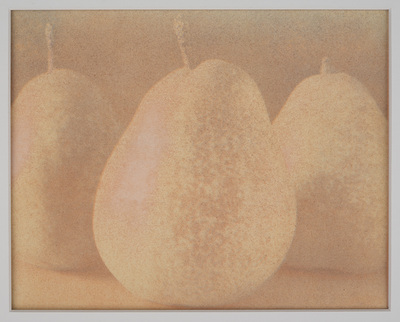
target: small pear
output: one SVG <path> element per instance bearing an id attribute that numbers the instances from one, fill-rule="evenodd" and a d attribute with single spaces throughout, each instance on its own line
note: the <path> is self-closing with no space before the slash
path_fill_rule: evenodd
<path id="1" fill-rule="evenodd" d="M 272 136 L 271 125 L 263 99 L 255 82 L 240 68 L 220 60 L 207 60 L 193 70 L 186 66 L 171 73 L 155 85 L 144 97 L 131 123 L 114 150 L 105 168 L 97 191 L 94 216 L 95 241 L 104 262 L 117 279 L 131 292 L 158 303 L 202 308 L 213 307 L 232 301 L 255 290 L 278 269 L 292 241 L 296 220 L 294 191 L 289 183 L 289 175 L 279 148 Z"/>
<path id="2" fill-rule="evenodd" d="M 330 65 L 328 59 L 324 59 L 321 68 L 321 73 L 307 78 L 296 87 L 273 123 L 274 132 L 280 143 L 296 189 L 298 220 L 295 237 L 285 261 L 285 265 L 303 269 L 319 269 L 358 273 L 370 272 L 384 269 L 387 264 L 388 208 L 388 132 L 387 121 L 366 88 L 354 78 L 344 73 L 336 73 Z"/>
<path id="3" fill-rule="evenodd" d="M 118 126 L 114 121 L 112 109 L 99 90 L 87 77 L 68 69 L 53 69 L 51 26 L 47 26 L 47 34 L 49 46 L 49 65 L 48 72 L 40 75 L 28 82 L 20 92 L 12 107 L 12 246 L 13 254 L 23 260 L 44 268 L 63 270 L 76 270 L 103 265 L 95 246 L 92 228 L 92 214 L 96 189 L 103 167 L 117 140 Z"/>

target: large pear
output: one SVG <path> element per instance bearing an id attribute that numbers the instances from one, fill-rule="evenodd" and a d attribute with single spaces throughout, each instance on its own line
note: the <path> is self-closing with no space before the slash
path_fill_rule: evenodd
<path id="1" fill-rule="evenodd" d="M 298 220 L 295 236 L 285 264 L 296 268 L 333 270 L 356 273 L 364 273 L 384 269 L 387 264 L 388 206 L 388 134 L 387 121 L 366 88 L 354 78 L 344 73 L 335 73 L 327 60 L 323 60 L 321 73 L 310 77 L 301 82 L 293 91 L 273 124 L 274 132 L 279 140 L 296 189 Z"/>
<path id="2" fill-rule="evenodd" d="M 144 97 L 130 125 L 116 147 L 103 173 L 96 197 L 94 220 L 95 240 L 101 256 L 108 268 L 121 283 L 134 294 L 159 303 L 197 307 L 214 307 L 233 300 L 252 291 L 275 272 L 284 258 L 292 240 L 296 220 L 294 191 L 290 185 L 288 173 L 278 146 L 274 140 L 266 107 L 256 84 L 246 73 L 234 65 L 218 60 L 208 60 L 192 70 L 186 67 L 173 72 L 156 84 Z"/>
<path id="3" fill-rule="evenodd" d="M 119 128 L 114 120 L 112 108 L 100 91 L 88 78 L 76 72 L 65 69 L 53 69 L 29 81 L 19 94 L 12 107 L 11 123 L 12 157 L 12 256 L 44 268 L 64 270 L 79 270 L 103 266 L 94 242 L 92 226 L 92 217 L 95 194 L 102 170 L 118 138 Z"/>

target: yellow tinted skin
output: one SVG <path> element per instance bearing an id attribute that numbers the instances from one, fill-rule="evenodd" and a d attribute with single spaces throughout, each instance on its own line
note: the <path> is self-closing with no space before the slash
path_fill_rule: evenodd
<path id="1" fill-rule="evenodd" d="M 96 244 L 106 265 L 118 280 L 131 292 L 158 303 L 191 307 L 213 307 L 230 302 L 252 292 L 275 272 L 284 258 L 293 237 L 296 219 L 294 194 L 283 158 L 272 136 L 271 126 L 263 100 L 254 81 L 244 72 L 233 65 L 217 60 L 209 60 L 192 70 L 186 67 L 170 74 L 153 87 L 144 98 L 132 122 L 116 147 L 104 171 L 96 196 L 94 226 Z"/>
<path id="2" fill-rule="evenodd" d="M 293 243 L 286 260 L 285 264 L 294 268 L 332 270 L 355 273 L 366 273 L 382 270 L 387 266 L 388 168 L 388 139 L 387 121 L 366 89 L 355 79 L 344 73 L 335 73 L 325 61 L 319 75 L 311 76 L 299 84 L 292 93 L 273 124 L 274 133 L 279 140 L 296 188 L 297 201 L 298 223 Z"/>
<path id="3" fill-rule="evenodd" d="M 54 69 L 49 72 L 41 75 L 30 81 L 21 91 L 12 108 L 12 136 L 13 156 L 20 156 L 18 171 L 14 173 L 12 183 L 12 235 L 13 255 L 23 260 L 45 268 L 64 270 L 79 270 L 103 265 L 95 247 L 92 229 L 92 213 L 96 188 L 103 168 L 118 136 L 118 126 L 113 120 L 111 107 L 102 96 L 100 91 L 90 80 L 76 72 L 64 69 Z"/>

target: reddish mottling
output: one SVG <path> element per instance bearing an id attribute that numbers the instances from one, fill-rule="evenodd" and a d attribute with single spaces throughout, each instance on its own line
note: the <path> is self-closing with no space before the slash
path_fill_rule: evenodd
<path id="1" fill-rule="evenodd" d="M 159 100 L 145 106 L 143 113 L 139 113 L 135 121 L 135 126 L 130 128 L 125 134 L 128 139 L 119 152 L 113 165 L 117 170 L 112 179 L 115 185 L 113 192 L 115 198 L 109 199 L 115 202 L 114 209 L 120 209 L 124 205 L 125 210 L 114 215 L 125 217 L 118 219 L 130 224 L 135 223 L 135 226 L 139 226 L 138 220 L 142 224 L 146 214 L 145 208 L 147 199 L 155 188 L 157 168 L 168 143 L 168 136 L 162 121 L 163 117 L 163 113 L 166 109 L 165 103 Z"/>

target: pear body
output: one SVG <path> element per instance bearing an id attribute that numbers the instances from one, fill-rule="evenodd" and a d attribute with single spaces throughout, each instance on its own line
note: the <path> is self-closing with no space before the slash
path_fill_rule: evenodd
<path id="1" fill-rule="evenodd" d="M 67 69 L 56 69 L 48 73 L 40 75 L 27 83 L 18 96 L 12 107 L 12 236 L 13 254 L 23 260 L 44 268 L 63 270 L 78 270 L 92 268 L 102 264 L 94 242 L 92 227 L 92 215 L 96 188 L 103 168 L 110 153 L 117 140 L 118 126 L 113 120 L 111 107 L 103 97 L 99 89 L 85 76 Z"/>
<path id="2" fill-rule="evenodd" d="M 252 291 L 275 272 L 284 258 L 294 233 L 296 217 L 294 191 L 289 184 L 289 176 L 278 146 L 274 141 L 266 108 L 255 82 L 238 67 L 218 60 L 208 60 L 193 70 L 183 68 L 171 73 L 154 86 L 143 99 L 130 125 L 115 148 L 106 166 L 97 192 L 94 217 L 94 230 L 96 243 L 103 261 L 116 278 L 132 293 L 159 303 L 197 307 L 214 307 L 233 300 Z"/>
<path id="3" fill-rule="evenodd" d="M 314 269 L 333 270 L 354 273 L 363 273 L 383 269 L 387 262 L 388 180 L 388 138 L 387 121 L 364 86 L 354 78 L 344 73 L 324 73 L 307 78 L 296 87 L 273 123 L 273 130 L 280 143 L 296 189 L 298 219 L 295 237 L 284 264 L 303 269 Z"/>

